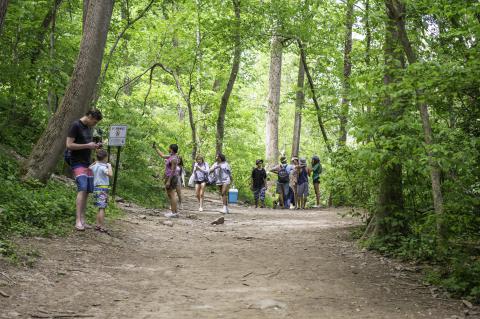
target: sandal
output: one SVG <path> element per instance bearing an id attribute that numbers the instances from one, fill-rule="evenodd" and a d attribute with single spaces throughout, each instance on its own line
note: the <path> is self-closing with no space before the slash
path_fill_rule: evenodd
<path id="1" fill-rule="evenodd" d="M 85 228 L 82 226 L 83 227 L 75 226 L 75 229 L 78 231 L 85 231 Z"/>
<path id="2" fill-rule="evenodd" d="M 105 228 L 100 226 L 96 226 L 95 229 L 95 230 L 100 232 L 103 233 L 108 233 L 108 229 Z"/>

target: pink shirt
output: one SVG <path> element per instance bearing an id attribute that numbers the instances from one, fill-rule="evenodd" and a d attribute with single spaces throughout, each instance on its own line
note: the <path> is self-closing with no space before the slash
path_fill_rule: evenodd
<path id="1" fill-rule="evenodd" d="M 178 166 L 178 158 L 176 154 L 170 154 L 170 156 L 166 159 L 165 164 L 165 175 L 166 177 L 177 176 L 178 174 L 178 170 L 173 171 L 172 168 L 172 162 L 174 159 L 177 163 Z"/>

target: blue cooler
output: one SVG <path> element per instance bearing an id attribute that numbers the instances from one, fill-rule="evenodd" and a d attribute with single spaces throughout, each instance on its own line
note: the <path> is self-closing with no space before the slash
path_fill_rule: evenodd
<path id="1" fill-rule="evenodd" d="M 238 199 L 238 190 L 234 188 L 233 188 L 229 190 L 228 195 L 228 202 L 231 203 L 237 203 Z"/>

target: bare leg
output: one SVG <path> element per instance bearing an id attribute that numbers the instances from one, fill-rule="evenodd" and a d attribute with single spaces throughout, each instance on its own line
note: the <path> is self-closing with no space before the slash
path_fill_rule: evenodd
<path id="1" fill-rule="evenodd" d="M 203 183 L 198 186 L 200 186 L 199 189 L 200 189 L 199 194 L 200 207 L 203 209 L 204 196 L 206 185 L 206 183 Z"/>
<path id="2" fill-rule="evenodd" d="M 316 198 L 316 205 L 319 206 L 320 206 L 320 196 L 319 183 L 314 183 L 314 187 Z"/>
<path id="3" fill-rule="evenodd" d="M 181 183 L 177 184 L 176 188 L 176 192 L 178 197 L 178 203 L 180 207 L 182 204 L 182 197 L 181 188 L 181 184 L 179 184 Z"/>
<path id="4" fill-rule="evenodd" d="M 170 202 L 172 213 L 177 213 L 177 202 L 175 194 L 176 190 L 174 188 L 173 190 L 169 190 L 167 191 Z"/>
<path id="5" fill-rule="evenodd" d="M 81 191 L 77 193 L 76 202 L 76 227 L 78 228 L 82 228 L 84 227 L 85 219 L 85 213 L 87 197 L 88 195 L 86 191 Z"/>
<path id="6" fill-rule="evenodd" d="M 105 209 L 103 208 L 99 208 L 97 215 L 96 222 L 98 227 L 104 228 L 104 223 Z"/>
<path id="7" fill-rule="evenodd" d="M 228 195 L 229 185 L 227 184 L 225 184 L 221 186 L 221 191 L 223 204 L 224 206 L 228 206 Z"/>

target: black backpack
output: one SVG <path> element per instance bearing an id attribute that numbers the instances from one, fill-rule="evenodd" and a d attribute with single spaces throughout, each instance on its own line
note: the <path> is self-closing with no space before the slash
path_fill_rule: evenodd
<path id="1" fill-rule="evenodd" d="M 286 169 L 287 166 L 282 164 L 279 171 L 278 172 L 278 181 L 281 183 L 288 183 L 289 181 L 289 175 Z"/>
<path id="2" fill-rule="evenodd" d="M 72 164 L 72 157 L 71 150 L 67 149 L 65 149 L 64 154 L 64 160 L 70 167 Z"/>

